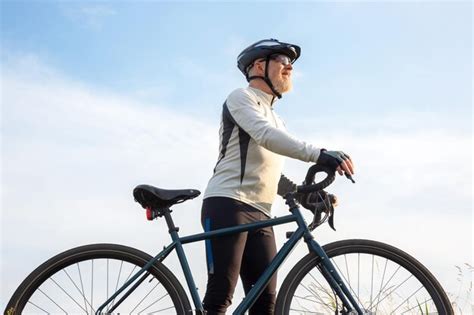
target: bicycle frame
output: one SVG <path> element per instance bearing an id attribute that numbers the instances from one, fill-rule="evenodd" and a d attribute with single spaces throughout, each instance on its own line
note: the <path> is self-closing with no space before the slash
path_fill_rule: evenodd
<path id="1" fill-rule="evenodd" d="M 163 214 L 166 220 L 172 240 L 171 244 L 166 247 L 133 276 L 104 303 L 97 309 L 96 314 L 101 314 L 102 310 L 141 276 L 142 276 L 114 305 L 108 312 L 112 312 L 124 300 L 133 292 L 148 275 L 144 273 L 154 264 L 158 261 L 163 261 L 175 248 L 195 307 L 196 314 L 204 314 L 203 306 L 200 298 L 183 248 L 183 244 L 192 243 L 208 239 L 252 230 L 270 226 L 274 226 L 292 222 L 296 222 L 298 226 L 297 230 L 293 232 L 289 239 L 277 253 L 271 263 L 232 314 L 242 315 L 253 305 L 275 273 L 301 239 L 302 237 L 307 245 L 310 252 L 313 252 L 322 259 L 319 269 L 343 304 L 344 308 L 350 313 L 364 314 L 363 313 L 332 263 L 322 248 L 314 239 L 299 209 L 292 196 L 287 196 L 286 200 L 292 214 L 263 221 L 210 231 L 183 237 L 179 237 L 178 232 L 171 217 L 170 210 L 166 209 Z"/>

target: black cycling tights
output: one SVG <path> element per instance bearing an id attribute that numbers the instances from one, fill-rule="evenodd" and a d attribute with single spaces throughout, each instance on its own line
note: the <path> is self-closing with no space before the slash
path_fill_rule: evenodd
<path id="1" fill-rule="evenodd" d="M 247 294 L 276 254 L 276 245 L 272 226 L 256 230 L 206 240 L 206 248 L 208 271 L 207 291 L 203 303 L 208 315 L 224 314 L 231 303 L 235 287 L 240 273 L 245 293 Z M 204 229 L 208 231 L 268 219 L 262 212 L 246 204 L 230 198 L 220 197 L 212 197 L 204 200 L 201 219 Z M 275 275 L 253 306 L 249 311 L 249 315 L 260 314 L 273 314 L 275 302 L 277 280 Z"/>

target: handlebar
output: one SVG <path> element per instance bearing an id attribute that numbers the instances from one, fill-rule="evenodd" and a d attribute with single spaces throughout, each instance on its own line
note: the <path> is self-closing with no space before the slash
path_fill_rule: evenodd
<path id="1" fill-rule="evenodd" d="M 335 230 L 334 223 L 334 210 L 333 201 L 327 193 L 323 189 L 325 188 L 334 182 L 336 175 L 336 170 L 330 167 L 314 164 L 309 168 L 302 186 L 296 186 L 296 193 L 303 194 L 307 194 L 317 192 L 318 197 L 323 199 L 321 201 L 311 205 L 307 204 L 308 200 L 304 199 L 300 201 L 303 206 L 304 207 L 311 210 L 314 214 L 312 223 L 308 227 L 311 232 L 313 230 L 318 226 L 328 220 L 331 228 Z M 314 184 L 316 174 L 321 172 L 325 173 L 326 175 L 324 179 Z M 345 176 L 354 183 L 355 182 L 350 174 L 344 172 Z M 322 219 L 322 213 L 326 214 Z"/>
<path id="2" fill-rule="evenodd" d="M 331 184 L 332 184 L 335 179 L 335 170 L 325 166 L 314 164 L 309 168 L 306 176 L 303 185 L 297 187 L 297 193 L 308 193 L 316 191 L 322 190 Z M 313 183 L 315 179 L 316 174 L 322 172 L 326 173 L 326 177 L 318 183 Z"/>
<path id="3" fill-rule="evenodd" d="M 334 182 L 335 178 L 335 170 L 329 167 L 321 165 L 315 164 L 309 168 L 306 176 L 303 185 L 297 186 L 297 193 L 309 193 L 317 191 L 322 190 Z M 326 173 L 326 177 L 318 183 L 314 183 L 315 178 L 316 174 L 322 172 Z M 346 177 L 354 183 L 355 182 L 350 174 L 344 173 Z"/>

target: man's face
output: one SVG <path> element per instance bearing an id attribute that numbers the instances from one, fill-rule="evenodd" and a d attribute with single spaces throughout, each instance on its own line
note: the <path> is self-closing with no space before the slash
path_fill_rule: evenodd
<path id="1" fill-rule="evenodd" d="M 275 88 L 278 92 L 282 94 L 291 90 L 292 88 L 292 83 L 291 76 L 293 67 L 292 66 L 291 61 L 287 56 L 283 55 L 274 55 L 270 60 L 269 64 L 268 75 Z"/>

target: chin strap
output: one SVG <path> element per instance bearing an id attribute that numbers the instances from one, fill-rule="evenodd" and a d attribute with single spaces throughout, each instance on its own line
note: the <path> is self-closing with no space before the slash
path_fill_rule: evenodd
<path id="1" fill-rule="evenodd" d="M 264 80 L 269 87 L 273 93 L 275 95 L 280 99 L 282 96 L 274 87 L 272 82 L 271 81 L 268 76 L 268 71 L 270 58 L 268 56 L 266 59 L 265 72 L 265 76 L 253 76 L 249 77 L 248 75 L 248 73 L 246 78 L 248 82 L 255 79 L 260 79 Z"/>

